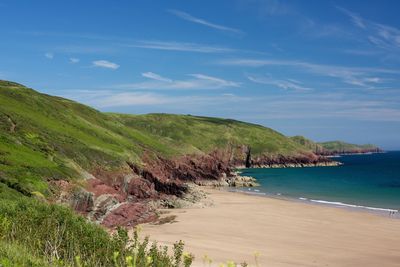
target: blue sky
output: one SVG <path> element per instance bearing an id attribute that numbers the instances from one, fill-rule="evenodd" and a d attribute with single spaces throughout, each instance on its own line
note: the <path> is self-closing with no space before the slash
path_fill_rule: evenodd
<path id="1" fill-rule="evenodd" d="M 375 143 L 387 149 L 400 149 L 400 20 L 398 16 L 400 1 L 296 1 L 262 0 L 182 1 L 44 1 L 0 0 L 0 78 L 19 82 L 42 92 L 70 98 L 104 111 L 132 113 L 167 112 L 232 118 L 261 124 L 275 129 L 287 135 L 304 135 L 318 141 L 339 139 L 359 143 Z"/>

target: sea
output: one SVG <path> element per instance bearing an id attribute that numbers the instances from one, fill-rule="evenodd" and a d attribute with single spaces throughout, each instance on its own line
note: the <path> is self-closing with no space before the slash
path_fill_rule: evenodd
<path id="1" fill-rule="evenodd" d="M 340 166 L 330 167 L 317 167 L 264 169 L 252 168 L 240 170 L 243 176 L 251 176 L 257 179 L 261 186 L 250 188 L 239 188 L 240 191 L 263 196 L 282 198 L 311 203 L 334 206 L 344 208 L 351 208 L 377 212 L 382 212 L 399 216 L 400 204 L 400 150 L 391 152 L 368 154 L 345 155 L 331 158 L 344 164 Z"/>

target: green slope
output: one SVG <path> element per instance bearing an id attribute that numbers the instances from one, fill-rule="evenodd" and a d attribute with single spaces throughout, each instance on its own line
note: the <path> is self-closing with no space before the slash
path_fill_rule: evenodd
<path id="1" fill-rule="evenodd" d="M 323 153 L 325 149 L 323 146 L 311 140 L 306 138 L 303 136 L 292 136 L 294 137 L 290 137 L 293 141 L 309 149 L 315 153 L 318 154 Z"/>
<path id="2" fill-rule="evenodd" d="M 353 153 L 374 152 L 378 152 L 382 150 L 375 145 L 369 144 L 362 145 L 352 144 L 341 141 L 334 141 L 322 142 L 318 143 L 306 138 L 302 136 L 294 136 L 289 138 L 293 141 L 303 146 L 317 154 L 324 155 L 334 154 L 341 153 Z"/>
<path id="3" fill-rule="evenodd" d="M 113 114 L 128 127 L 136 129 L 142 133 L 167 140 L 172 147 L 179 148 L 180 153 L 207 152 L 211 151 L 217 148 L 223 148 L 229 146 L 234 146 L 247 145 L 251 147 L 253 154 L 277 154 L 286 155 L 300 153 L 306 150 L 304 147 L 294 142 L 285 136 L 271 129 L 259 125 L 242 122 L 235 120 L 185 115 L 159 114 L 137 115 L 138 116 L 129 115 Z"/>
<path id="4" fill-rule="evenodd" d="M 329 152 L 338 153 L 348 153 L 369 152 L 378 152 L 380 151 L 379 147 L 376 146 L 371 144 L 366 144 L 362 145 L 352 144 L 340 141 L 328 141 L 330 142 L 325 142 L 319 143 L 323 148 Z"/>
<path id="5" fill-rule="evenodd" d="M 0 182 L 27 195 L 35 191 L 48 194 L 47 181 L 60 179 L 79 180 L 82 176 L 83 170 L 90 172 L 93 168 L 117 169 L 127 161 L 140 164 L 143 153 L 152 153 L 168 158 L 194 153 L 207 153 L 219 148 L 244 145 L 252 147 L 252 154 L 283 155 L 299 155 L 310 150 L 273 130 L 259 125 L 224 119 L 164 114 L 130 115 L 102 113 L 94 109 L 67 99 L 46 95 L 12 82 L 0 81 Z"/>

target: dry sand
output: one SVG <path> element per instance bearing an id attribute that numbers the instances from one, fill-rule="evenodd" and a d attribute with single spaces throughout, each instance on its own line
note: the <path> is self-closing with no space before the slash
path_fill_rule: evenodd
<path id="1" fill-rule="evenodd" d="M 400 266 L 400 220 L 369 213 L 332 207 L 322 206 L 264 197 L 260 197 L 211 189 L 206 189 L 215 205 L 211 207 L 172 210 L 171 214 L 177 215 L 176 222 L 159 225 L 143 224 L 143 234 L 150 235 L 152 240 L 157 240 L 160 244 L 169 245 L 180 239 L 185 241 L 187 251 L 192 252 L 196 258 L 195 266 L 205 266 L 202 259 L 205 254 L 214 260 L 212 266 L 217 266 L 222 262 L 233 260 L 239 263 L 245 261 L 255 267 L 254 251 L 260 252 L 259 266 L 352 266 L 376 266 L 381 267 Z"/>

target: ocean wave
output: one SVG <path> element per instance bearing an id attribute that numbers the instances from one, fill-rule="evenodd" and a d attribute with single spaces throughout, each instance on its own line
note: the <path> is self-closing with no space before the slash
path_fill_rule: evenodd
<path id="1" fill-rule="evenodd" d="M 333 201 L 318 200 L 312 199 L 302 198 L 298 198 L 301 200 L 308 200 L 311 202 L 323 204 L 338 206 L 348 207 L 353 208 L 357 208 L 370 210 L 379 211 L 394 212 L 398 212 L 398 210 L 394 209 L 383 208 L 366 206 L 351 204 L 341 202 Z"/>

